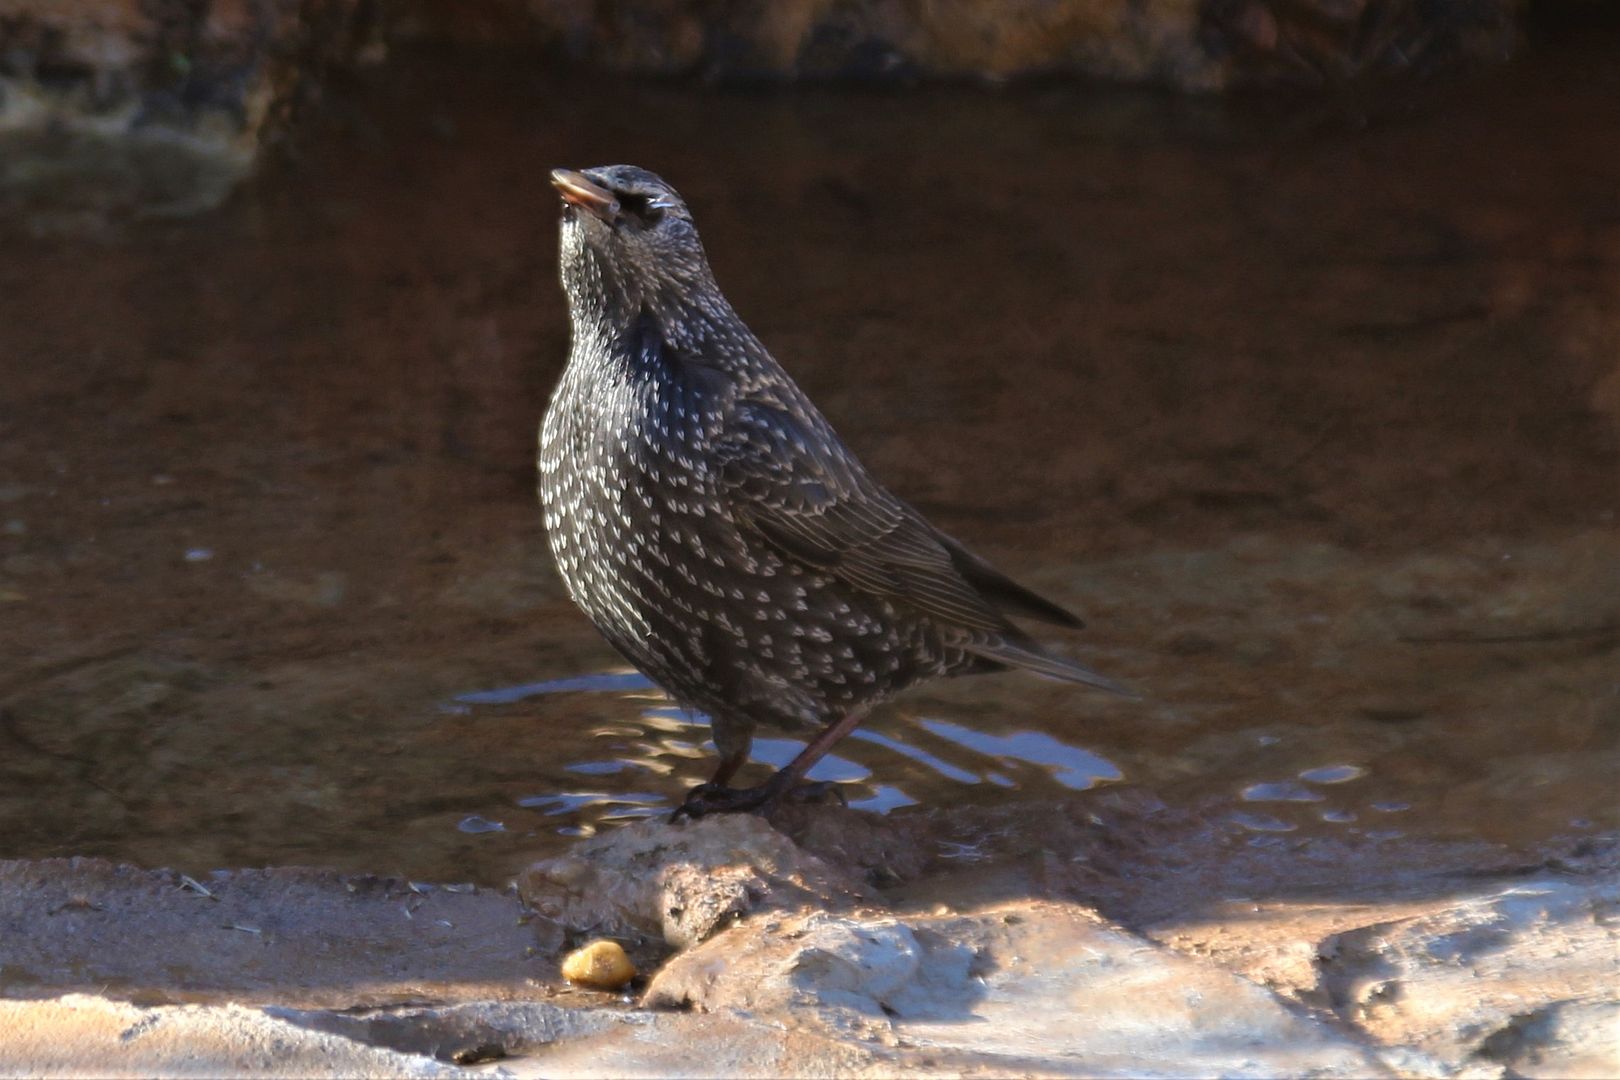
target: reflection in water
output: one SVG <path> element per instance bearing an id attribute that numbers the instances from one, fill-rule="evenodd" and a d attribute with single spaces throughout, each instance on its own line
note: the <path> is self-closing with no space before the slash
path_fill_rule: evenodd
<path id="1" fill-rule="evenodd" d="M 530 796 L 517 799 L 518 806 L 536 810 L 548 817 L 578 814 L 587 808 L 598 811 L 597 817 L 604 820 L 633 818 L 656 814 L 667 801 L 664 796 L 653 793 L 637 792 L 574 792 Z"/>
<path id="2" fill-rule="evenodd" d="M 947 788 L 1025 788 L 1042 778 L 1069 790 L 1085 790 L 1124 779 L 1122 768 L 1093 751 L 1067 743 L 1049 732 L 1030 730 L 992 732 L 937 718 L 888 718 L 881 730 L 862 728 L 812 769 L 808 779 L 839 784 L 849 805 L 878 814 L 928 801 L 951 801 Z M 506 707 L 560 695 L 604 695 L 617 703 L 619 720 L 591 726 L 587 756 L 560 764 L 564 773 L 614 779 L 637 773 L 665 778 L 706 776 L 715 752 L 705 719 L 668 703 L 651 683 L 635 671 L 597 672 L 457 695 L 452 701 L 457 709 Z M 1229 817 L 1238 826 L 1260 835 L 1294 832 L 1311 820 L 1331 826 L 1346 826 L 1374 840 L 1401 837 L 1401 830 L 1357 828 L 1358 810 L 1335 804 L 1313 811 L 1310 819 L 1280 816 L 1284 805 L 1322 803 L 1329 798 L 1319 787 L 1333 788 L 1368 776 L 1368 768 L 1343 762 L 1298 769 L 1297 779 L 1248 782 L 1236 792 L 1242 802 L 1278 804 L 1279 814 L 1236 808 Z M 681 786 L 671 792 L 596 790 L 524 795 L 513 801 L 547 820 L 546 830 L 568 837 L 590 836 L 604 825 L 664 815 L 679 801 Z M 772 770 L 785 766 L 805 747 L 804 739 L 762 734 L 754 738 L 750 762 Z M 506 825 L 472 814 L 456 825 L 464 833 L 500 832 Z M 1397 813 L 1411 808 L 1404 800 L 1373 800 L 1364 805 L 1375 813 Z M 1262 734 L 1253 740 L 1260 748 L 1277 747 L 1277 737 Z M 914 739 L 937 741 L 939 753 L 915 744 Z"/>
<path id="3" fill-rule="evenodd" d="M 920 725 L 930 732 L 990 758 L 1003 762 L 1022 762 L 1045 768 L 1057 783 L 1074 790 L 1084 790 L 1103 782 L 1121 780 L 1122 774 L 1116 766 L 1090 751 L 1068 745 L 1043 732 L 1019 731 L 1002 736 L 973 730 L 957 724 L 935 720 L 923 720 Z"/>
<path id="4" fill-rule="evenodd" d="M 877 732 L 858 728 L 850 737 L 872 743 L 908 757 L 945 778 L 964 784 L 973 784 L 981 779 L 973 773 L 947 762 L 928 752 Z"/>
<path id="5" fill-rule="evenodd" d="M 566 771 L 586 775 L 614 775 L 622 772 L 628 767 L 628 763 L 620 760 L 592 761 L 571 763 L 565 766 Z"/>
<path id="6" fill-rule="evenodd" d="M 1244 810 L 1235 812 L 1231 815 L 1232 820 L 1244 828 L 1257 832 L 1287 832 L 1295 830 L 1297 826 L 1278 817 Z"/>
<path id="7" fill-rule="evenodd" d="M 476 834 L 504 831 L 505 827 L 502 822 L 491 820 L 480 815 L 473 814 L 462 818 L 457 824 L 457 829 L 463 833 Z"/>
<path id="8" fill-rule="evenodd" d="M 1272 801 L 1318 802 L 1323 800 L 1323 795 L 1301 784 L 1290 781 L 1251 784 L 1242 791 L 1241 796 L 1244 800 L 1253 802 Z"/>
<path id="9" fill-rule="evenodd" d="M 1037 767 L 1062 787 L 1081 791 L 1123 777 L 1118 767 L 1090 751 L 1064 743 L 1047 733 L 1032 731 L 992 734 L 949 722 L 927 719 L 912 722 L 917 729 L 950 744 L 956 754 L 979 771 L 946 760 L 893 735 L 860 728 L 846 742 L 868 745 L 869 765 L 839 753 L 827 754 L 810 771 L 807 778 L 855 788 L 848 805 L 879 813 L 919 803 L 925 793 L 908 791 L 906 782 L 873 783 L 872 776 L 896 774 L 895 757 L 920 765 L 923 785 L 931 792 L 937 784 L 1018 786 L 993 766 L 1015 764 Z M 668 776 L 675 767 L 664 759 L 711 759 L 715 751 L 704 720 L 671 705 L 641 708 L 642 727 L 623 725 L 598 726 L 593 734 L 611 738 L 617 755 L 566 763 L 566 772 L 592 776 L 616 776 L 637 768 Z M 651 793 L 577 792 L 519 797 L 517 805 L 567 820 L 557 829 L 573 836 L 602 822 L 655 815 L 673 801 Z M 464 705 L 508 705 L 551 694 L 619 693 L 632 700 L 645 698 L 653 685 L 636 673 L 603 672 L 456 695 L 455 702 Z M 806 745 L 804 740 L 763 735 L 754 738 L 749 761 L 774 770 L 788 765 Z"/>
<path id="10" fill-rule="evenodd" d="M 602 672 L 550 680 L 504 688 L 466 693 L 456 696 L 455 702 L 466 705 L 496 705 L 516 703 L 530 698 L 554 693 L 647 690 L 653 689 L 653 684 L 638 672 Z"/>
<path id="11" fill-rule="evenodd" d="M 1365 775 L 1366 770 L 1360 766 L 1342 764 L 1308 769 L 1298 774 L 1300 780 L 1317 784 L 1335 784 L 1347 782 Z"/>
<path id="12" fill-rule="evenodd" d="M 807 780 L 840 783 L 863 782 L 873 774 L 870 770 L 836 754 L 828 753 L 807 774 Z M 799 740 L 761 737 L 755 736 L 749 760 L 777 769 L 787 766 L 807 744 Z"/>
<path id="13" fill-rule="evenodd" d="M 894 785 L 879 784 L 872 795 L 863 798 L 850 800 L 848 804 L 854 808 L 882 814 L 905 806 L 915 805 L 919 802 Z"/>

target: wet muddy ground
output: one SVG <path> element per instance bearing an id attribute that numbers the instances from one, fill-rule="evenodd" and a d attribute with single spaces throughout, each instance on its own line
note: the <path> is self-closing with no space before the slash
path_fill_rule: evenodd
<path id="1" fill-rule="evenodd" d="M 215 213 L 143 219 L 103 189 L 13 184 L 0 201 L 0 856 L 88 854 L 188 870 L 290 863 L 489 884 L 615 820 L 665 811 L 710 768 L 702 730 L 632 678 L 560 592 L 532 494 L 533 434 L 566 346 L 548 168 L 629 160 L 661 171 L 688 196 L 729 297 L 877 473 L 938 523 L 1091 623 L 1061 645 L 1144 694 L 1129 702 L 1017 674 L 933 685 L 886 708 L 818 775 L 852 781 L 855 803 L 907 816 L 909 804 L 983 807 L 1005 846 L 1040 840 L 1041 816 L 990 810 L 1112 784 L 1237 825 L 1262 852 L 1316 839 L 1401 846 L 1472 840 L 1534 853 L 1620 826 L 1612 788 L 1620 737 L 1620 73 L 1600 42 L 1383 101 L 1227 104 L 1090 88 L 770 93 L 619 83 L 492 56 L 471 63 L 407 57 L 337 94 L 288 155 Z M 759 744 L 761 762 L 791 754 L 786 736 Z"/>

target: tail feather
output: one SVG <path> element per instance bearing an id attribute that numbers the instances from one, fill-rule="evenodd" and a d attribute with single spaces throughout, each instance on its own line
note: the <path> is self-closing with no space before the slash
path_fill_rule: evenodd
<path id="1" fill-rule="evenodd" d="M 1079 683 L 1126 697 L 1137 698 L 1140 694 L 1071 660 L 1048 653 L 1033 642 L 1023 642 L 1002 638 L 966 645 L 967 651 L 988 660 L 1070 682 Z"/>
<path id="2" fill-rule="evenodd" d="M 940 534 L 940 542 L 946 549 L 956 570 L 982 596 L 994 606 L 1011 615 L 1028 618 L 1076 629 L 1084 627 L 1084 622 L 1066 609 L 1014 581 L 950 537 Z"/>

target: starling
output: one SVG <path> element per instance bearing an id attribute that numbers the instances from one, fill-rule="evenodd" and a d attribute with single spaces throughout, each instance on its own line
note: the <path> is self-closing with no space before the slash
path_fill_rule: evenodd
<path id="1" fill-rule="evenodd" d="M 568 362 L 543 421 L 539 449 L 539 489 L 552 552 L 570 595 L 617 651 L 684 706 L 707 714 L 721 761 L 711 780 L 694 788 L 675 817 L 767 808 L 791 789 L 833 744 L 853 730 L 870 707 L 928 678 L 1018 668 L 1121 693 L 1119 685 L 1044 649 L 1009 620 L 1010 615 L 1079 628 L 1080 619 L 999 573 L 874 480 L 812 403 L 736 314 L 715 282 L 691 215 L 677 192 L 651 171 L 620 165 L 550 174 L 561 199 L 560 277 L 570 310 L 572 338 Z M 761 786 L 730 788 L 759 723 L 816 731 L 803 753 Z"/>

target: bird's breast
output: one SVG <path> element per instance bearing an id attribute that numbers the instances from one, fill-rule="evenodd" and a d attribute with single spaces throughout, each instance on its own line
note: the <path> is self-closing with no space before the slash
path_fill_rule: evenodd
<path id="1" fill-rule="evenodd" d="M 539 459 L 540 489 L 550 546 L 562 577 L 575 601 L 615 640 L 650 636 L 660 616 L 701 609 L 694 599 L 723 568 L 737 569 L 742 552 L 736 541 L 735 525 L 719 500 L 711 461 L 714 419 L 666 385 L 612 376 L 571 362 L 547 412 L 542 428 Z"/>

